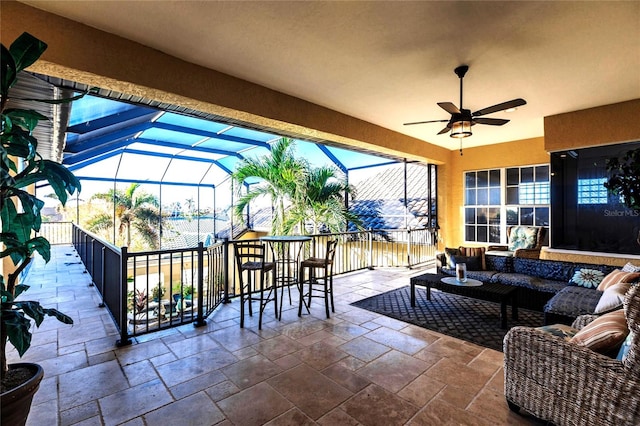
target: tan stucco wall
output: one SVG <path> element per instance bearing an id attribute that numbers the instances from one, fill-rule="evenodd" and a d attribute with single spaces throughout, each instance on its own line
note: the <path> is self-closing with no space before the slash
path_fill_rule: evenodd
<path id="1" fill-rule="evenodd" d="M 463 153 L 461 157 L 458 151 L 452 151 L 448 165 L 444 168 L 446 177 L 446 189 L 441 189 L 446 192 L 445 210 L 442 215 L 441 230 L 440 234 L 442 238 L 441 243 L 448 247 L 457 247 L 463 244 L 464 240 L 463 228 L 464 218 L 464 172 L 472 170 L 481 170 L 495 168 L 529 165 L 549 164 L 549 155 L 544 148 L 544 138 L 535 138 L 505 143 L 465 149 L 463 141 Z M 438 206 L 442 209 L 443 203 Z"/>
<path id="2" fill-rule="evenodd" d="M 545 149 L 550 152 L 635 141 L 640 141 L 640 99 L 636 99 L 625 102 L 609 105 L 600 106 L 573 112 L 544 117 Z"/>

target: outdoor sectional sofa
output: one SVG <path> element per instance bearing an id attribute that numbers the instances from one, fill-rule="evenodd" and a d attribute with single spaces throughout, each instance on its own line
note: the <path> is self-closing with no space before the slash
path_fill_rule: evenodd
<path id="1" fill-rule="evenodd" d="M 613 266 L 515 257 L 485 254 L 485 269 L 467 271 L 467 277 L 485 282 L 494 282 L 519 287 L 518 296 L 518 303 L 520 307 L 544 312 L 545 324 L 553 324 L 558 323 L 571 324 L 577 316 L 593 313 L 603 293 L 595 289 L 568 285 L 577 270 L 586 269 L 597 270 L 606 275 L 618 268 Z M 437 258 L 437 268 L 440 273 L 455 276 L 455 268 L 450 268 L 445 253 L 438 253 Z"/>

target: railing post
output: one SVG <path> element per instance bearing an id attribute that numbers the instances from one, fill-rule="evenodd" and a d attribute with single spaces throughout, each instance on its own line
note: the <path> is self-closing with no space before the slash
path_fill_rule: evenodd
<path id="1" fill-rule="evenodd" d="M 198 263 L 198 272 L 197 276 L 198 281 L 197 285 L 198 289 L 197 306 L 197 319 L 193 326 L 200 327 L 206 325 L 206 321 L 204 319 L 204 287 L 203 285 L 204 281 L 203 277 L 204 273 L 204 246 L 203 242 L 199 242 L 197 251 Z"/>
<path id="2" fill-rule="evenodd" d="M 372 270 L 373 268 L 373 233 L 372 228 L 369 228 L 368 233 L 368 262 L 368 269 Z"/>
<path id="3" fill-rule="evenodd" d="M 119 347 L 129 345 L 132 343 L 128 335 L 127 312 L 127 276 L 128 254 L 128 247 L 122 247 L 120 256 L 120 303 L 120 312 L 118 316 L 120 329 L 120 339 L 115 343 Z"/>
<path id="4" fill-rule="evenodd" d="M 230 303 L 229 294 L 229 281 L 230 277 L 229 270 L 229 249 L 230 245 L 229 242 L 229 238 L 224 237 L 223 242 L 223 265 L 224 277 L 223 275 L 224 283 L 224 296 L 223 303 L 226 304 Z"/>
<path id="5" fill-rule="evenodd" d="M 411 229 L 407 229 L 407 268 L 410 269 L 411 269 L 412 264 L 411 263 Z"/>
<path id="6" fill-rule="evenodd" d="M 94 251 L 95 239 L 92 239 L 91 242 L 91 282 L 88 286 L 93 287 L 95 284 L 94 280 L 95 274 L 95 264 Z M 85 264 L 85 272 L 86 270 L 86 262 Z"/>
<path id="7" fill-rule="evenodd" d="M 106 248 L 103 244 L 101 250 L 101 262 L 102 266 L 101 271 L 101 288 L 100 293 L 102 298 L 102 302 L 97 306 L 101 307 L 105 307 L 106 306 L 104 302 L 105 298 L 105 293 L 106 271 L 106 262 L 105 264 L 106 259 L 105 250 L 106 252 Z M 92 276 L 92 281 L 93 279 L 93 274 Z"/>

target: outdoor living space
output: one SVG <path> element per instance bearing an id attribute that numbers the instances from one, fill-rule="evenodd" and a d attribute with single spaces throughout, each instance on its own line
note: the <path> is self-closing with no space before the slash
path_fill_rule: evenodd
<path id="1" fill-rule="evenodd" d="M 35 330 L 33 347 L 22 360 L 41 363 L 46 374 L 35 397 L 27 425 L 194 424 L 277 425 L 288 424 L 360 425 L 442 424 L 536 424 L 535 419 L 510 412 L 505 401 L 502 353 L 351 306 L 353 301 L 408 285 L 410 277 L 429 271 L 424 269 L 383 268 L 335 276 L 335 314 L 326 320 L 323 303 L 313 302 L 310 313 L 298 318 L 295 291 L 292 306 L 285 302 L 281 322 L 274 318 L 272 305 L 266 308 L 262 330 L 258 332 L 257 315 L 247 318 L 244 329 L 240 329 L 238 299 L 217 308 L 202 327 L 187 325 L 137 337 L 130 346 L 117 347 L 118 332 L 107 309 L 99 307 L 101 299 L 72 245 L 58 245 L 53 247 L 52 260 L 47 264 L 37 258 L 26 279 L 31 295 L 73 316 L 73 327 L 50 320 Z M 10 362 L 18 361 L 13 351 Z"/>

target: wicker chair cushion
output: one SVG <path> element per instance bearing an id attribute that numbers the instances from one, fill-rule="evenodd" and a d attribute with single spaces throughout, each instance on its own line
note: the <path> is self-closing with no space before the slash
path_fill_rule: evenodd
<path id="1" fill-rule="evenodd" d="M 573 276 L 569 282 L 569 286 L 578 286 L 587 288 L 596 289 L 605 277 L 605 274 L 601 271 L 595 269 L 587 268 L 582 268 L 576 270 Z"/>
<path id="2" fill-rule="evenodd" d="M 620 283 L 631 283 L 638 280 L 640 277 L 640 273 L 636 272 L 627 272 L 616 269 L 609 273 L 600 283 L 597 288 L 601 291 L 605 291 L 609 287 L 615 284 Z"/>
<path id="3" fill-rule="evenodd" d="M 537 246 L 537 239 L 538 229 L 534 227 L 520 226 L 514 226 L 511 230 L 509 236 L 508 248 L 510 251 L 514 251 L 518 249 L 531 249 Z"/>
<path id="4" fill-rule="evenodd" d="M 557 314 L 575 318 L 580 315 L 593 313 L 601 297 L 602 292 L 592 289 L 588 289 L 583 287 L 565 286 L 547 302 L 544 308 L 545 313 Z"/>
<path id="5" fill-rule="evenodd" d="M 550 279 L 543 278 L 523 274 L 513 273 L 497 273 L 492 277 L 492 281 L 504 284 L 527 288 L 543 292 L 552 293 L 556 293 L 566 287 L 566 283 Z"/>
<path id="6" fill-rule="evenodd" d="M 620 349 L 616 358 L 616 359 L 624 362 L 626 359 L 628 355 L 628 353 L 631 347 L 633 336 L 634 338 L 634 333 L 630 332 L 626 339 L 624 341 Z"/>
<path id="7" fill-rule="evenodd" d="M 603 315 L 592 322 L 580 330 L 570 341 L 571 342 L 588 348 L 596 352 L 603 353 L 609 353 L 613 350 L 617 350 L 623 342 L 629 333 L 624 310 L 620 309 L 619 310 Z"/>
<path id="8" fill-rule="evenodd" d="M 601 314 L 619 308 L 623 305 L 624 297 L 631 286 L 631 283 L 621 282 L 610 286 L 604 291 L 594 311 L 595 314 Z"/>
<path id="9" fill-rule="evenodd" d="M 555 325 L 550 325 L 539 327 L 537 329 L 544 332 L 560 338 L 565 341 L 570 341 L 578 332 L 578 330 L 568 325 L 564 324 L 553 324 Z"/>

